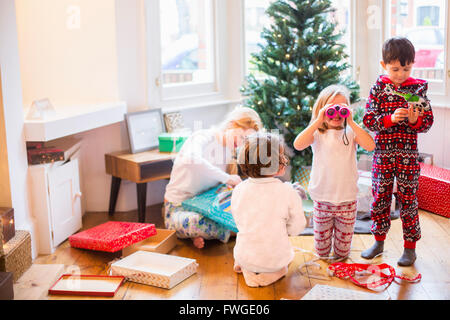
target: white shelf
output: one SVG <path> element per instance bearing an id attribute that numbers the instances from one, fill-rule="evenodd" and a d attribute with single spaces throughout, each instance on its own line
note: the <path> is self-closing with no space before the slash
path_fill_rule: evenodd
<path id="1" fill-rule="evenodd" d="M 61 107 L 55 107 L 56 111 L 56 115 L 52 118 L 47 120 L 24 120 L 25 141 L 48 141 L 86 131 L 123 121 L 127 110 L 126 102 L 119 102 L 89 105 L 81 105 Z"/>

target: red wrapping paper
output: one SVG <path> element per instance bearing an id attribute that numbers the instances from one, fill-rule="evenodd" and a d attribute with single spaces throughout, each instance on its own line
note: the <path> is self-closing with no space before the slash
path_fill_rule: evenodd
<path id="1" fill-rule="evenodd" d="M 100 251 L 111 252 L 116 252 L 135 243 L 142 241 L 156 234 L 156 229 L 154 224 L 111 221 L 105 223 L 70 236 L 69 240 L 71 247 L 78 248 Z"/>
<path id="2" fill-rule="evenodd" d="M 419 186 L 417 194 L 418 200 L 419 208 L 427 211 L 447 217 L 450 217 L 450 170 L 445 169 L 434 166 L 421 163 L 421 171 L 419 179 Z"/>

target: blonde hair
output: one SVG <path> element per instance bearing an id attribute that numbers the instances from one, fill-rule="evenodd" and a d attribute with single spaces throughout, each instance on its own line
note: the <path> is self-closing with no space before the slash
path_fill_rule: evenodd
<path id="1" fill-rule="evenodd" d="M 317 118 L 320 110 L 331 100 L 338 96 L 342 96 L 347 100 L 347 104 L 350 106 L 350 92 L 346 86 L 340 85 L 330 85 L 321 91 L 313 107 L 312 111 L 312 115 L 311 119 L 310 124 L 314 122 Z M 325 121 L 319 129 L 320 132 L 324 132 L 329 129 Z"/>
<path id="2" fill-rule="evenodd" d="M 229 112 L 224 120 L 219 124 L 217 128 L 219 131 L 224 132 L 229 129 L 233 129 L 240 128 L 245 130 L 252 129 L 256 131 L 263 131 L 263 125 L 260 117 L 258 113 L 254 110 L 248 107 L 244 107 L 239 105 Z M 236 175 L 238 172 L 238 168 L 237 161 L 233 159 L 232 163 L 228 164 L 226 169 L 226 173 Z"/>
<path id="3" fill-rule="evenodd" d="M 259 131 L 263 129 L 262 122 L 258 113 L 254 110 L 248 107 L 238 106 L 235 109 L 228 113 L 226 117 L 218 127 L 219 130 L 224 131 L 228 129 L 241 128 L 245 130 L 252 129 Z"/>

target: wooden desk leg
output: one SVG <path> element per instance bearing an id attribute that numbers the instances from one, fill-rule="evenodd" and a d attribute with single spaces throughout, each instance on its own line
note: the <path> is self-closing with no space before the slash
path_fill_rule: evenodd
<path id="1" fill-rule="evenodd" d="M 116 177 L 112 176 L 111 189 L 110 194 L 109 213 L 110 216 L 114 214 L 117 200 L 121 182 L 121 178 Z"/>
<path id="2" fill-rule="evenodd" d="M 147 184 L 148 183 L 137 183 L 137 192 L 138 212 L 138 218 L 140 223 L 144 223 L 145 222 L 146 204 Z"/>

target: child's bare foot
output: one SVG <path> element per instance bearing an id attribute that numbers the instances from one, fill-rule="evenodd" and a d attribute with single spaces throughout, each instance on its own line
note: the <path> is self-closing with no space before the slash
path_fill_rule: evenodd
<path id="1" fill-rule="evenodd" d="M 237 273 L 242 273 L 242 270 L 240 266 L 236 264 L 235 264 L 233 269 L 235 269 L 233 270 Z"/>
<path id="2" fill-rule="evenodd" d="M 202 249 L 204 246 L 204 239 L 201 237 L 197 237 L 192 239 L 194 246 L 200 249 Z"/>
<path id="3" fill-rule="evenodd" d="M 238 234 L 232 231 L 230 233 L 231 238 L 232 237 L 236 237 L 237 235 Z"/>

